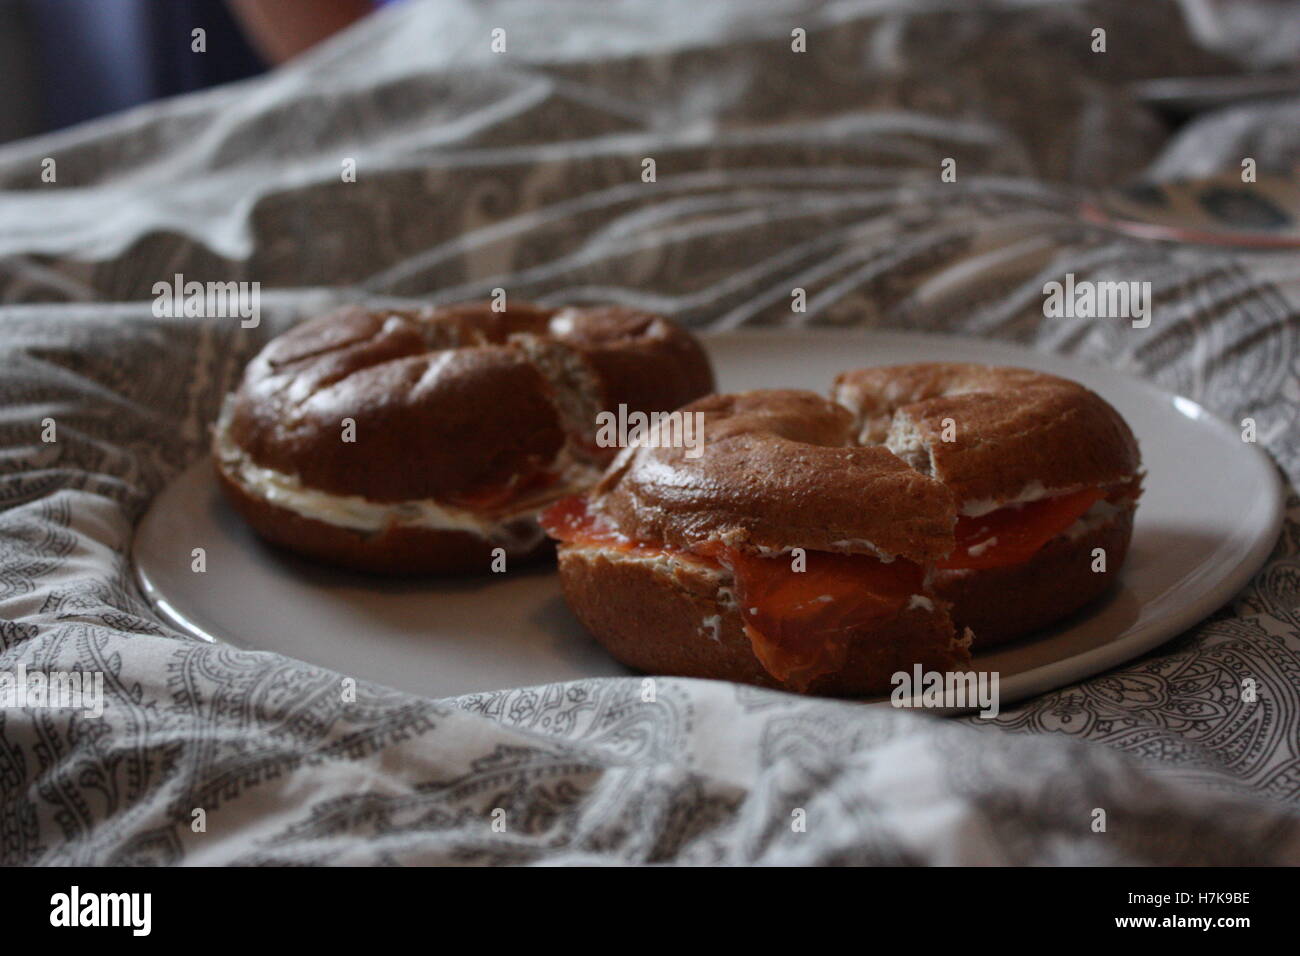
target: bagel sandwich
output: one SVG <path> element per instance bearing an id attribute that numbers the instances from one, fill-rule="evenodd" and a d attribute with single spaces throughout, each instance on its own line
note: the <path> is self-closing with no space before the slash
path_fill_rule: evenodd
<path id="1" fill-rule="evenodd" d="M 1031 370 L 957 363 L 922 363 L 861 369 L 839 375 L 832 397 L 854 415 L 858 442 L 886 447 L 922 474 L 940 481 L 952 494 L 957 515 L 952 552 L 938 562 L 932 582 L 937 595 L 951 604 L 956 625 L 972 630 L 976 649 L 1003 643 L 1056 622 L 1096 600 L 1113 584 L 1127 556 L 1142 479 L 1138 445 L 1127 423 L 1104 399 L 1076 382 Z"/>
<path id="2" fill-rule="evenodd" d="M 596 425 L 599 412 L 620 407 L 648 413 L 671 410 L 713 389 L 709 359 L 692 335 L 660 316 L 618 307 L 549 309 L 518 303 L 501 312 L 480 303 L 449 307 L 404 310 L 347 308 L 306 322 L 271 340 L 248 365 L 239 388 L 226 398 L 211 441 L 218 480 L 235 509 L 263 539 L 301 555 L 348 569 L 387 574 L 487 572 L 498 555 L 513 563 L 533 559 L 550 549 L 536 516 L 548 503 L 587 490 L 619 449 L 600 446 Z"/>
<path id="3" fill-rule="evenodd" d="M 639 671 L 726 680 L 831 695 L 868 695 L 888 690 L 892 675 L 918 664 L 931 671 L 969 667 L 969 636 L 955 629 L 947 605 L 930 587 L 934 563 L 950 551 L 956 517 L 949 491 L 939 482 L 914 470 L 884 446 L 857 446 L 853 414 L 812 392 L 770 390 L 702 398 L 681 411 L 703 414 L 705 453 L 694 459 L 682 448 L 635 446 L 623 451 L 588 496 L 563 500 L 543 513 L 543 526 L 558 542 L 561 582 L 567 602 L 584 625 L 615 658 Z"/>
<path id="4" fill-rule="evenodd" d="M 829 400 L 811 392 L 770 390 L 706 397 L 681 410 L 702 415 L 704 440 L 694 459 L 683 449 L 642 445 L 625 449 L 587 495 L 564 499 L 543 512 L 542 525 L 557 542 L 562 589 L 577 618 L 614 657 L 638 671 L 726 680 L 836 696 L 886 694 L 898 672 L 969 670 L 972 648 L 987 647 L 1060 620 L 1098 597 L 1114 581 L 1127 554 L 1142 477 L 1136 441 L 1121 417 L 1101 398 L 1075 382 L 1021 369 L 928 363 L 848 372 L 838 377 Z"/>

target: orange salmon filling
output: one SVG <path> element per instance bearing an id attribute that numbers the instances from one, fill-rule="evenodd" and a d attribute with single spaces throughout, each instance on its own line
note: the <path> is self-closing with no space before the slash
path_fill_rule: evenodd
<path id="1" fill-rule="evenodd" d="M 578 496 L 563 498 L 545 509 L 539 516 L 539 521 L 544 530 L 553 538 L 564 543 L 590 547 L 599 547 L 617 549 L 632 554 L 651 556 L 670 553 L 668 548 L 649 542 L 636 542 L 617 532 L 590 512 L 585 498 Z"/>
<path id="2" fill-rule="evenodd" d="M 955 529 L 956 547 L 948 557 L 937 562 L 936 567 L 942 569 L 986 569 L 1010 566 L 1026 561 L 1046 544 L 1070 527 L 1105 495 L 1101 488 L 1088 488 L 1074 493 L 1047 498 L 1021 505 L 1005 507 L 978 517 L 959 516 Z"/>
<path id="3" fill-rule="evenodd" d="M 719 561 L 732 570 L 744 628 L 757 658 L 775 678 L 803 690 L 818 676 L 837 670 L 845 663 L 850 637 L 874 621 L 895 617 L 923 587 L 923 567 L 900 558 L 888 564 L 868 555 L 806 551 L 806 568 L 795 572 L 791 555 L 761 557 L 727 548 L 719 554 Z"/>
<path id="4" fill-rule="evenodd" d="M 529 472 L 517 475 L 499 484 L 483 487 L 459 494 L 447 496 L 446 503 L 455 507 L 486 514 L 502 510 L 512 502 L 532 492 L 540 491 L 558 481 L 560 476 L 554 472 L 538 468 Z"/>

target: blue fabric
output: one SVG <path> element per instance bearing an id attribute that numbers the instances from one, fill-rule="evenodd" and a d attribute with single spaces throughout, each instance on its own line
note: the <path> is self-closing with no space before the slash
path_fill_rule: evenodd
<path id="1" fill-rule="evenodd" d="M 41 93 L 41 126 L 50 131 L 155 99 L 256 75 L 266 66 L 248 43 L 222 0 L 27 0 L 37 50 L 36 65 Z M 206 32 L 206 53 L 191 52 L 192 30 L 201 26 Z"/>

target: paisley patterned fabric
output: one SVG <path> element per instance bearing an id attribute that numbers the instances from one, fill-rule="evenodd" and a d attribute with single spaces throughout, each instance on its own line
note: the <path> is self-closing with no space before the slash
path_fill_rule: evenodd
<path id="1" fill-rule="evenodd" d="M 1300 270 L 1296 256 L 1139 242 L 1086 225 L 1075 212 L 1080 191 L 1125 183 L 1149 165 L 1172 177 L 1200 120 L 1176 135 L 1132 91 L 1142 81 L 1246 72 L 1247 2 L 1222 24 L 1212 3 L 655 2 L 441 2 L 397 4 L 274 75 L 0 149 L 0 671 L 101 671 L 104 715 L 17 706 L 0 711 L 0 863 L 1300 863 Z M 1253 416 L 1291 491 L 1287 525 L 1267 566 L 1228 607 L 1140 661 L 1005 711 L 995 721 L 942 719 L 696 680 L 602 679 L 432 701 L 369 685 L 341 694 L 341 676 L 279 656 L 205 644 L 167 628 L 133 587 L 127 556 L 133 525 L 158 489 L 204 451 L 206 429 L 243 364 L 268 336 L 333 301 L 460 300 L 498 288 L 546 302 L 606 299 L 662 310 L 703 331 L 757 324 L 857 325 L 990 336 L 1104 361 L 1194 398 L 1231 421 Z M 1152 325 L 1042 318 L 1041 286 L 1061 274 L 1152 282 L 1156 305 Z M 185 278 L 262 282 L 262 323 L 154 317 L 152 284 Z M 1247 127 L 1285 113 L 1236 105 L 1231 128 L 1265 169 L 1295 167 L 1295 137 Z M 789 311 L 794 287 L 807 290 L 807 312 Z M 1107 52 L 1090 50 L 1093 29 L 1106 29 Z M 955 159 L 956 182 L 940 181 L 943 160 Z M 1242 700 L 1243 679 L 1257 681 L 1258 700 Z"/>

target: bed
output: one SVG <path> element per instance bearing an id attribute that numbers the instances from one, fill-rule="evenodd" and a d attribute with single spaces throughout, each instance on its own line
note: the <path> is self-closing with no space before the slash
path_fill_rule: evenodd
<path id="1" fill-rule="evenodd" d="M 1300 95 L 1219 98 L 1170 123 L 1168 95 L 1295 68 L 1300 47 L 1270 3 L 582 2 L 461 2 L 393 5 L 273 74 L 0 148 L 0 668 L 103 672 L 104 715 L 10 708 L 0 712 L 0 863 L 11 864 L 1224 864 L 1300 862 L 1300 286 L 1296 250 L 1239 250 L 1137 239 L 1084 221 L 1079 201 L 1109 188 L 1235 169 L 1246 154 L 1265 172 L 1292 174 L 1300 162 Z M 602 298 L 661 311 L 703 333 L 756 326 L 851 326 L 982 336 L 1110 364 L 1201 403 L 1230 422 L 1252 417 L 1288 488 L 1288 517 L 1272 557 L 1247 588 L 1209 619 L 1132 664 L 1004 710 L 995 720 L 947 719 L 710 682 L 661 679 L 656 708 L 637 707 L 639 678 L 601 678 L 436 700 L 365 684 L 345 703 L 337 675 L 285 657 L 199 641 L 167 626 L 134 587 L 128 556 L 134 525 L 157 491 L 203 453 L 221 398 L 265 338 L 331 303 L 482 298 L 507 281 L 513 293 L 546 302 Z M 1042 283 L 1067 271 L 1099 279 L 1152 281 L 1157 307 L 1151 328 L 1043 318 Z M 174 277 L 261 283 L 261 322 L 157 317 L 154 284 Z M 807 312 L 791 313 L 790 288 L 807 290 Z M 514 821 L 505 833 L 489 825 L 497 807 Z M 1109 811 L 1107 833 L 1090 827 L 1097 807 Z M 1262 686 L 1257 701 L 1242 700 L 1247 676 Z M 492 52 L 492 30 L 505 30 L 506 54 Z M 40 440 L 45 420 L 57 422 L 58 442 Z"/>

